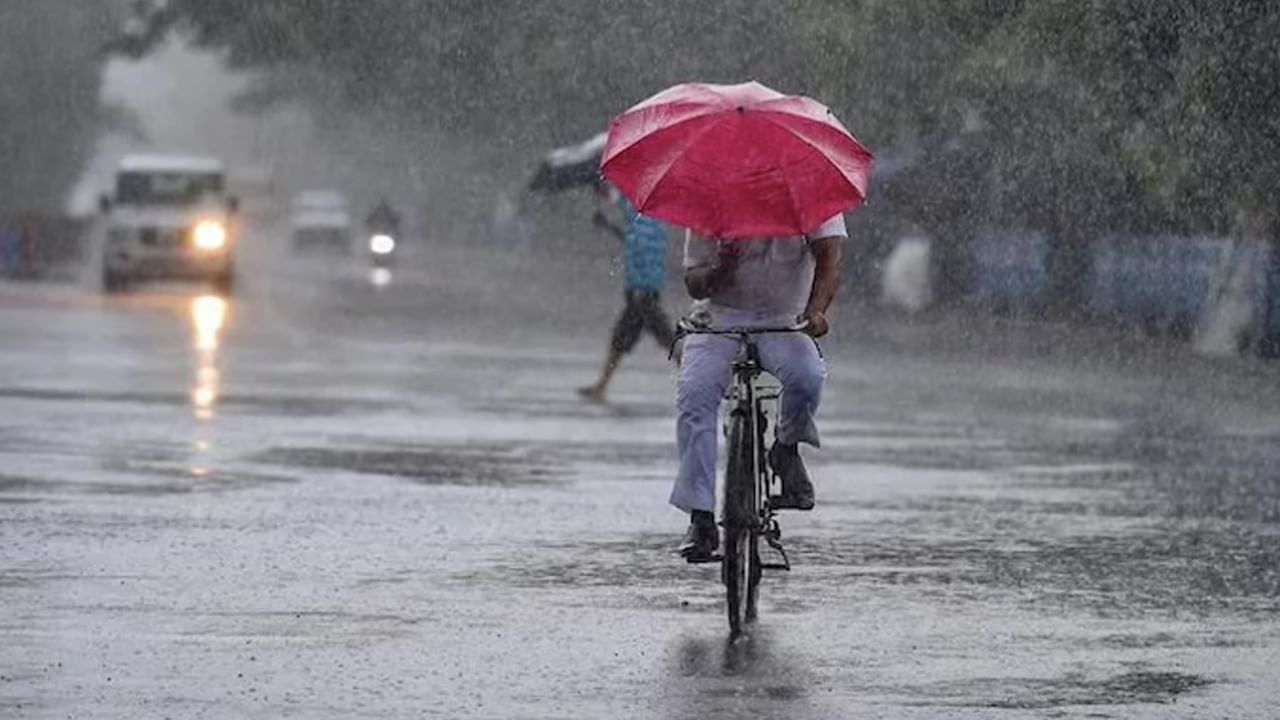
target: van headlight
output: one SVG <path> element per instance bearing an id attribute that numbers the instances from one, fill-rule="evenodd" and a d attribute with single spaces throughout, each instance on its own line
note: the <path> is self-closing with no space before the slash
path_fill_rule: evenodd
<path id="1" fill-rule="evenodd" d="M 227 243 L 227 230 L 223 223 L 212 220 L 206 220 L 198 223 L 194 228 L 193 237 L 194 244 L 197 249 L 205 251 L 218 251 L 224 249 Z"/>

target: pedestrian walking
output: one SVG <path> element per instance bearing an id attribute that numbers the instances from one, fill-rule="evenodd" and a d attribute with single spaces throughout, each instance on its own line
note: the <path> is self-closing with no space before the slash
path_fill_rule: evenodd
<path id="1" fill-rule="evenodd" d="M 661 222 L 638 213 L 629 200 L 610 185 L 602 183 L 598 187 L 599 196 L 617 207 L 623 217 L 621 228 L 609 222 L 603 211 L 598 209 L 594 218 L 596 224 L 604 227 L 621 240 L 623 253 L 624 306 L 612 330 L 601 371 L 595 382 L 579 389 L 579 395 L 593 401 L 604 401 L 609 384 L 623 357 L 632 350 L 644 332 L 649 332 L 664 350 L 669 351 L 674 342 L 674 326 L 662 306 L 661 295 L 666 279 L 666 229 Z"/>

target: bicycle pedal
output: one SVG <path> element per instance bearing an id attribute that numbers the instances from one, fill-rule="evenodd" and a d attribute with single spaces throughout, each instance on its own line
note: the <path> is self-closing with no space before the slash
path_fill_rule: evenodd
<path id="1" fill-rule="evenodd" d="M 781 563 L 761 563 L 762 569 L 777 569 L 790 571 L 791 567 L 788 555 L 780 540 L 781 533 L 778 529 L 775 533 L 766 536 L 765 538 L 769 547 L 773 549 L 781 559 Z"/>

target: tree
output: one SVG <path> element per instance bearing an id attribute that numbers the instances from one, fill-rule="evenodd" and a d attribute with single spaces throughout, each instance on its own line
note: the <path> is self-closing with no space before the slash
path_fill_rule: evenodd
<path id="1" fill-rule="evenodd" d="M 481 136 L 505 146 L 532 139 L 562 141 L 597 131 L 609 115 L 673 82 L 690 79 L 728 79 L 751 75 L 775 79 L 798 66 L 785 60 L 790 48 L 784 9 L 740 0 L 675 4 L 658 0 L 579 2 L 575 0 L 444 0 L 428 3 L 411 0 L 320 0 L 303 4 L 288 0 L 174 0 L 149 6 L 139 31 L 120 48 L 134 54 L 144 52 L 172 30 L 187 33 L 200 45 L 226 49 L 232 66 L 280 72 L 300 67 L 318 68 L 341 89 L 343 99 L 352 105 L 373 105 L 414 116 L 423 126 L 469 136 Z"/>
<path id="2" fill-rule="evenodd" d="M 1258 0 L 1223 4 L 1207 0 L 1171 4 L 1162 0 L 979 0 L 942 4 L 916 0 L 847 2 L 812 2 L 810 28 L 826 47 L 826 91 L 843 113 L 870 130 L 871 145 L 915 148 L 921 160 L 896 205 L 956 244 L 957 229 L 989 224 L 1047 230 L 1053 243 L 1051 264 L 1058 305 L 1077 306 L 1090 242 L 1113 231 L 1238 232 L 1243 225 L 1274 227 L 1277 205 L 1270 195 L 1280 185 L 1279 94 L 1274 83 L 1280 64 L 1274 40 L 1280 30 L 1280 7 Z M 974 177 L 963 198 L 954 197 L 954 174 L 948 169 L 957 141 L 965 147 Z"/>
<path id="3" fill-rule="evenodd" d="M 132 48 L 137 52 L 175 28 L 209 46 L 226 48 L 232 64 L 284 74 L 307 67 L 348 102 L 387 108 L 428 130 L 463 137 L 501 166 L 530 149 L 571 141 L 596 131 L 608 115 L 667 84 L 689 79 L 734 80 L 753 78 L 823 98 L 871 147 L 917 158 L 907 178 L 885 183 L 900 189 L 889 204 L 934 232 L 959 259 L 967 238 L 986 225 L 1044 230 L 1051 238 L 1055 298 L 1064 309 L 1078 305 L 1089 243 L 1111 231 L 1229 232 L 1244 227 L 1275 227 L 1277 206 L 1270 194 L 1280 185 L 1280 51 L 1280 6 L 1261 0 L 1168 2 L 1164 0 L 797 0 L 764 4 L 741 0 L 677 3 L 655 0 L 580 2 L 573 0 L 314 0 L 154 0 Z M 963 267 L 956 267 L 953 282 L 963 286 Z"/>
<path id="4" fill-rule="evenodd" d="M 0 217 L 21 212 L 61 213 L 67 192 L 91 151 L 104 114 L 99 104 L 100 71 L 105 58 L 100 49 L 115 31 L 122 3 L 64 3 L 54 11 L 44 4 L 19 0 L 0 0 L 0 119 Z"/>

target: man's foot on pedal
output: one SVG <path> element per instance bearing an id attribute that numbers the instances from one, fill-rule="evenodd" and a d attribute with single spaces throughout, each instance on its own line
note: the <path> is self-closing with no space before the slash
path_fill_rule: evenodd
<path id="1" fill-rule="evenodd" d="M 781 480 L 782 486 L 781 494 L 770 499 L 771 506 L 776 509 L 812 510 L 815 504 L 814 487 L 809 477 L 796 445 L 787 445 L 775 442 L 767 455 L 771 467 Z"/>
<path id="2" fill-rule="evenodd" d="M 678 549 L 681 556 L 691 563 L 710 562 L 715 561 L 719 543 L 719 535 L 713 513 L 702 511 L 694 511 L 691 515 L 691 522 Z"/>
<path id="3" fill-rule="evenodd" d="M 597 385 L 583 386 L 577 390 L 578 395 L 584 399 L 593 402 L 605 402 L 605 390 Z"/>

